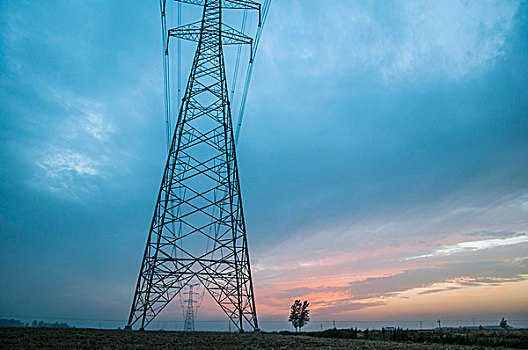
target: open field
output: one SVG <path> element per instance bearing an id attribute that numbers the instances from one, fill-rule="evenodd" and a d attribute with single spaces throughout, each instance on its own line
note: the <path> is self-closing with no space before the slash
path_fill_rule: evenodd
<path id="1" fill-rule="evenodd" d="M 246 334 L 199 332 L 192 333 L 161 331 L 132 332 L 117 330 L 73 329 L 29 328 L 0 328 L 0 348 L 5 349 L 108 349 L 208 349 L 333 349 L 457 349 L 484 349 L 480 346 L 469 346 L 423 343 L 384 341 L 357 339 L 343 339 L 317 338 L 306 336 L 271 334 Z M 526 339 L 528 331 L 517 331 L 518 335 Z M 496 336 L 503 334 L 507 337 L 506 333 L 497 332 Z"/>
<path id="2" fill-rule="evenodd" d="M 461 345 L 476 346 L 494 348 L 505 348 L 528 349 L 528 330 L 524 329 L 483 329 L 461 328 L 448 328 L 440 330 L 436 329 L 411 330 L 398 328 L 394 329 L 371 330 L 343 329 L 328 329 L 324 331 L 316 332 L 297 333 L 291 332 L 280 332 L 280 334 L 287 335 L 304 335 L 319 338 L 337 338 L 358 339 L 374 341 L 387 341 L 425 344 L 432 343 L 444 345 Z"/>

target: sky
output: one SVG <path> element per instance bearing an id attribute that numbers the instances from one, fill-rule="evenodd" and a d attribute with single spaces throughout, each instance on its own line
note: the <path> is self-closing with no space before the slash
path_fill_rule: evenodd
<path id="1" fill-rule="evenodd" d="M 494 319 L 528 320 L 528 4 L 524 1 L 415 0 L 411 1 L 350 1 L 274 0 L 261 39 L 237 150 L 258 314 L 261 320 L 287 320 L 290 304 L 296 299 L 310 300 L 312 320 Z M 166 155 L 159 2 L 64 1 L 44 2 L 3 0 L 0 6 L 0 269 L 4 286 L 0 291 L 0 316 L 123 320 L 127 318 Z M 217 307 L 205 300 L 198 317 L 204 319 L 223 318 Z M 159 318 L 181 319 L 181 311 L 176 307 Z"/>

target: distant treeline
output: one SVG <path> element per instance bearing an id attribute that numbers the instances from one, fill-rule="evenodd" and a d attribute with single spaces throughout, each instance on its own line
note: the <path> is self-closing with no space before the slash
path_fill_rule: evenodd
<path id="1" fill-rule="evenodd" d="M 497 330 L 475 329 L 464 329 L 464 328 L 444 330 L 439 329 L 435 330 L 411 330 L 390 327 L 392 328 L 377 330 L 358 330 L 357 328 L 345 329 L 330 329 L 318 332 L 296 332 L 282 331 L 277 333 L 285 335 L 302 335 L 320 338 L 362 339 L 367 340 L 397 341 L 404 341 L 418 343 L 427 343 L 450 344 L 467 345 L 489 347 L 505 347 L 523 349 L 528 349 L 528 330 L 523 330 L 501 329 Z"/>
<path id="2" fill-rule="evenodd" d="M 19 320 L 13 319 L 0 319 L 0 327 L 24 327 L 47 328 L 72 328 L 66 323 L 57 323 L 59 322 L 51 323 L 47 323 L 43 321 L 37 321 L 35 320 L 31 323 L 24 323 Z"/>

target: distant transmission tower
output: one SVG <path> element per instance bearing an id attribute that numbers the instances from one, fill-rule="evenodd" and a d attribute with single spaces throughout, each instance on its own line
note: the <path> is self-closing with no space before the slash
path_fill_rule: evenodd
<path id="1" fill-rule="evenodd" d="M 130 312 L 127 329 L 137 325 L 143 330 L 177 295 L 181 295 L 186 286 L 190 287 L 187 303 L 190 312 L 189 322 L 185 317 L 185 326 L 194 329 L 194 316 L 193 285 L 198 284 L 203 286 L 241 333 L 245 327 L 258 331 L 258 326 L 239 179 L 235 147 L 238 130 L 242 117 L 253 60 L 267 10 L 269 6 L 269 0 L 260 3 L 247 0 L 175 0 L 180 3 L 199 5 L 203 8 L 201 21 L 166 30 L 165 17 L 166 0 L 160 0 L 165 46 L 165 71 L 166 121 L 170 127 L 170 94 L 168 74 L 169 38 L 175 38 L 198 42 L 188 82 L 182 101 L 171 142 Z M 224 59 L 223 45 L 251 45 L 251 56 L 236 131 L 233 126 Z M 224 8 L 249 10 L 259 11 L 259 26 L 254 39 L 222 22 L 222 13 Z"/>
<path id="2" fill-rule="evenodd" d="M 195 293 L 193 293 L 193 288 L 199 285 L 197 284 L 192 284 L 188 286 L 189 290 L 183 293 L 188 295 L 188 297 L 185 301 L 183 306 L 184 308 L 184 331 L 195 331 L 194 322 L 196 309 L 197 305 L 196 306 L 197 301 L 194 298 Z"/>

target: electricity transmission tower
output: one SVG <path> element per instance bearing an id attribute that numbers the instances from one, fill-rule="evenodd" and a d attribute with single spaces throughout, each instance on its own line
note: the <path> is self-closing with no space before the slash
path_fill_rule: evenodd
<path id="1" fill-rule="evenodd" d="M 195 329 L 194 325 L 195 311 L 197 301 L 194 298 L 193 288 L 199 285 L 197 284 L 191 284 L 188 291 L 183 293 L 188 295 L 188 297 L 185 301 L 184 306 L 183 304 L 184 310 L 184 331 L 194 331 Z"/>
<path id="2" fill-rule="evenodd" d="M 170 126 L 170 94 L 168 73 L 169 38 L 175 38 L 198 42 L 190 74 L 175 126 L 148 236 L 126 329 L 131 329 L 135 324 L 143 330 L 186 286 L 190 286 L 188 305 L 190 313 L 189 327 L 194 329 L 193 286 L 199 283 L 217 303 L 241 333 L 245 327 L 258 331 L 258 325 L 239 178 L 236 154 L 236 135 L 242 118 L 240 112 L 236 131 L 234 130 L 227 82 L 223 46 L 228 45 L 251 45 L 251 66 L 269 4 L 269 0 L 260 3 L 248 0 L 176 0 L 177 2 L 202 6 L 202 20 L 165 31 L 165 12 L 166 0 L 161 0 L 162 28 L 166 42 L 165 51 L 165 74 L 166 118 Z M 225 8 L 259 12 L 259 28 L 254 39 L 222 22 L 222 15 Z M 247 77 L 242 103 L 245 103 L 248 81 Z M 189 326 L 185 317 L 185 330 Z"/>

